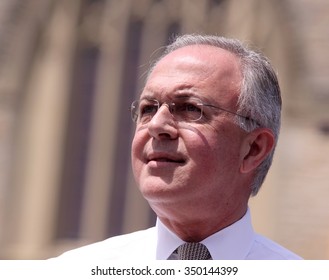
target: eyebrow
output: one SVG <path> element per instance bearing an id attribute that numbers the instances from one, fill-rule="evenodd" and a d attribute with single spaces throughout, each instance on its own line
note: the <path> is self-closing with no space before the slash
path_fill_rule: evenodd
<path id="1" fill-rule="evenodd" d="M 184 98 L 190 98 L 192 97 L 197 98 L 202 100 L 203 99 L 201 96 L 197 95 L 194 93 L 193 92 L 175 91 L 169 96 L 165 96 L 169 99 Z M 140 96 L 140 99 L 156 99 L 155 94 L 156 96 L 156 93 L 148 90 L 149 93 L 144 94 Z"/>

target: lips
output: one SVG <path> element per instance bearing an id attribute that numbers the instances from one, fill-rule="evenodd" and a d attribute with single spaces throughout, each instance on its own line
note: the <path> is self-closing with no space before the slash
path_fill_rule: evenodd
<path id="1" fill-rule="evenodd" d="M 182 164 L 186 162 L 186 161 L 183 156 L 175 154 L 161 153 L 150 153 L 146 158 L 147 163 L 152 162 L 157 162 L 162 163 L 160 162 L 169 163 L 175 163 Z"/>

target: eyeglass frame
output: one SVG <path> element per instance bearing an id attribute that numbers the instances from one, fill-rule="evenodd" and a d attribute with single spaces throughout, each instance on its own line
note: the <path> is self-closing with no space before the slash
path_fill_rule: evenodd
<path id="1" fill-rule="evenodd" d="M 133 107 L 135 103 L 138 103 L 138 106 L 135 108 L 139 108 L 139 104 L 142 100 L 147 100 L 157 102 L 153 105 L 157 105 L 157 109 L 153 116 L 152 116 L 150 120 L 151 120 L 158 111 L 164 104 L 167 105 L 169 111 L 173 116 L 175 118 L 173 113 L 174 111 L 175 106 L 175 102 L 161 102 L 158 100 L 154 98 L 148 98 L 146 97 L 141 99 L 135 100 L 133 101 L 130 107 L 131 116 L 132 120 L 136 123 L 138 123 L 139 114 L 133 113 Z M 257 126 L 260 126 L 259 122 L 250 117 L 242 115 L 212 104 L 205 103 L 200 99 L 196 97 L 192 97 L 189 99 L 193 99 L 198 101 L 197 105 L 202 107 L 204 106 L 212 108 L 226 112 L 244 119 L 248 121 L 254 122 Z M 203 112 L 203 108 L 200 113 L 200 117 L 198 119 L 194 120 L 186 121 L 189 122 L 196 122 L 202 119 L 204 113 Z M 190 98 L 185 96 L 184 96 L 184 98 Z"/>

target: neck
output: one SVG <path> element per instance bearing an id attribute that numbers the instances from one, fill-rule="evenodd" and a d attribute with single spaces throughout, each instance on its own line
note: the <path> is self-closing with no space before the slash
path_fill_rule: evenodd
<path id="1" fill-rule="evenodd" d="M 161 221 L 164 225 L 178 236 L 178 237 L 186 242 L 199 242 L 232 224 L 242 218 L 247 211 L 247 207 L 239 208 L 238 211 L 229 212 L 224 210 L 222 215 L 220 212 L 215 215 L 205 217 L 189 218 L 181 218 L 177 215 L 173 217 L 169 216 L 158 216 Z"/>

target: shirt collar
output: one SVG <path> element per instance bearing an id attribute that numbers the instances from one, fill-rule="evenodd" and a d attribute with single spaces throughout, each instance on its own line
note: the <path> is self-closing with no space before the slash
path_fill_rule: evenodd
<path id="1" fill-rule="evenodd" d="M 255 235 L 252 227 L 250 214 L 250 210 L 248 209 L 245 215 L 240 220 L 208 237 L 200 242 L 206 245 L 213 259 L 222 260 L 238 260 L 245 259 L 252 246 Z M 157 227 L 158 238 L 157 243 L 156 258 L 159 260 L 164 260 L 169 258 L 169 257 L 177 247 L 185 242 L 172 232 L 157 218 L 156 228 Z"/>
<path id="2" fill-rule="evenodd" d="M 176 248 L 184 243 L 184 241 L 182 240 L 172 232 L 161 222 L 159 218 L 157 218 L 156 226 L 157 230 L 158 240 L 157 239 L 156 258 L 158 260 L 165 260 L 169 258 L 169 257 L 173 252 Z"/>

